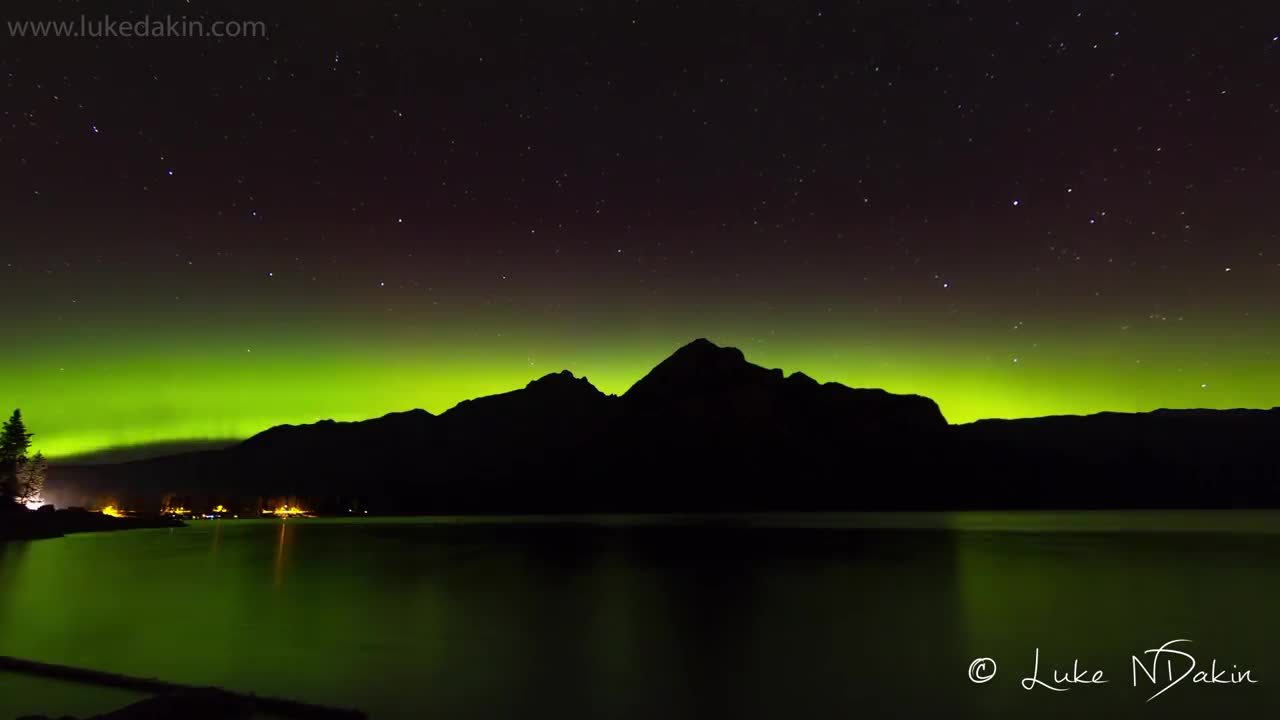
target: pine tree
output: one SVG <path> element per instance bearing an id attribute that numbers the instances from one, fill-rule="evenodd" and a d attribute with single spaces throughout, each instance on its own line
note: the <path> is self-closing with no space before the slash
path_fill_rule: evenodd
<path id="1" fill-rule="evenodd" d="M 30 447 L 32 434 L 26 430 L 20 410 L 15 409 L 9 419 L 0 428 L 0 506 L 11 504 L 12 499 L 18 494 L 18 470 L 26 461 L 26 454 Z"/>
<path id="2" fill-rule="evenodd" d="M 0 461 L 7 462 L 15 462 L 24 458 L 31 445 L 32 433 L 27 432 L 20 409 L 15 409 L 10 417 L 0 429 Z"/>

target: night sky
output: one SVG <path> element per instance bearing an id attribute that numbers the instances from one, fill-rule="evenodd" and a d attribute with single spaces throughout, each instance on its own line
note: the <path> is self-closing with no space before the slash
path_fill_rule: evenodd
<path id="1" fill-rule="evenodd" d="M 174 18 L 265 21 L 269 38 L 10 38 L 0 44 L 0 299 L 8 324 L 0 362 L 0 402 L 22 408 L 40 449 L 54 456 L 155 441 L 243 437 L 276 423 L 363 418 L 418 406 L 438 412 L 467 397 L 511 389 L 565 367 L 618 394 L 678 346 L 698 336 L 743 348 L 749 360 L 826 380 L 933 396 L 949 420 L 1174 407 L 1280 406 L 1280 13 L 1266 3 L 1212 5 L 1031 2 L 670 3 L 362 2 L 340 12 L 313 3 L 5 2 L 3 20 Z"/>

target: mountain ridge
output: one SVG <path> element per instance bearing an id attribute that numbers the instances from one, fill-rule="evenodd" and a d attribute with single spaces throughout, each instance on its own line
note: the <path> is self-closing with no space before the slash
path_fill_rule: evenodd
<path id="1" fill-rule="evenodd" d="M 544 375 L 515 390 L 463 401 L 437 415 L 417 409 L 354 422 L 329 421 L 272 427 L 230 447 L 105 466 L 58 468 L 56 481 L 67 496 L 128 496 L 142 506 L 158 497 L 307 497 L 312 506 L 369 505 L 382 512 L 527 512 L 899 508 L 1025 507 L 1135 504 L 1280 504 L 1280 468 L 1268 448 L 1280 433 L 1280 411 L 1162 411 L 1146 414 L 1117 413 L 949 424 L 932 398 L 816 381 L 801 372 L 786 373 L 749 363 L 742 352 L 699 338 L 677 349 L 621 395 L 607 394 L 567 370 Z M 1210 486 L 1219 479 L 1246 482 L 1227 490 Z"/>

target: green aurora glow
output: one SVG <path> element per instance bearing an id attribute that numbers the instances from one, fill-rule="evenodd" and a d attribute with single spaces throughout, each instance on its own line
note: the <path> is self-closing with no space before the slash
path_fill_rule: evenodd
<path id="1" fill-rule="evenodd" d="M 514 389 L 563 368 L 619 394 L 679 346 L 699 337 L 741 348 L 752 362 L 850 385 L 931 396 L 950 421 L 1158 409 L 1280 406 L 1280 241 L 1274 201 L 1280 182 L 1275 83 L 1280 48 L 1269 6 L 1254 2 L 1253 14 L 1163 11 L 1154 19 L 1055 9 L 1020 14 L 1014 34 L 1004 5 L 915 13 L 829 9 L 821 21 L 806 7 L 745 4 L 704 14 L 647 3 L 644 12 L 506 11 L 501 3 L 400 17 L 262 2 L 253 14 L 272 28 L 269 38 L 165 43 L 21 42 L 5 53 L 7 123 L 0 131 L 0 305 L 8 322 L 0 353 L 0 412 L 22 408 L 39 448 L 56 459 L 117 447 L 243 438 L 275 424 L 362 419 L 417 407 L 438 413 L 467 398 Z"/>
<path id="2" fill-rule="evenodd" d="M 1280 376 L 1273 371 L 1278 341 L 1265 345 L 1225 332 L 1215 341 L 1118 329 L 1096 332 L 1059 330 L 1039 338 L 1012 338 L 1007 327 L 961 328 L 933 333 L 927 341 L 849 317 L 763 336 L 733 327 L 731 319 L 704 318 L 697 322 L 667 319 L 635 333 L 611 334 L 595 323 L 574 327 L 505 323 L 522 331 L 497 333 L 489 321 L 473 327 L 442 327 L 416 338 L 389 323 L 341 334 L 269 321 L 260 326 L 157 336 L 138 330 L 111 335 L 83 328 L 74 336 L 47 339 L 5 366 L 0 396 L 24 411 L 40 449 L 58 459 L 110 448 L 179 440 L 244 438 L 276 424 L 362 419 L 417 407 L 440 413 L 463 399 L 510 390 L 544 374 L 567 368 L 608 393 L 621 393 L 678 346 L 699 335 L 743 349 L 751 362 L 851 385 L 933 397 L 951 422 L 1105 411 L 1144 411 L 1162 407 L 1268 407 L 1280 404 Z M 720 333 L 705 333 L 707 327 L 732 328 Z"/>

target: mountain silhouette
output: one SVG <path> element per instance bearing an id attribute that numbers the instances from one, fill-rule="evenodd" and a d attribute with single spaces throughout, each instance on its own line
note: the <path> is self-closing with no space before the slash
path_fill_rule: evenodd
<path id="1" fill-rule="evenodd" d="M 951 427 L 931 398 L 826 383 L 749 363 L 740 350 L 698 339 L 678 349 L 620 396 L 607 395 L 567 370 L 545 376 L 518 390 L 461 402 L 439 416 L 416 409 L 363 421 L 274 427 L 230 447 L 110 465 L 56 467 L 49 482 L 64 496 L 122 498 L 130 507 L 155 508 L 164 496 L 177 496 L 190 506 L 237 503 L 244 508 L 268 498 L 291 497 L 318 511 L 345 512 L 357 507 L 378 512 L 503 513 L 609 511 L 710 511 L 1010 507 L 1258 506 L 1280 504 L 1280 464 L 1270 446 L 1280 435 L 1280 411 L 1182 411 L 986 421 Z"/>
<path id="2" fill-rule="evenodd" d="M 702 338 L 682 347 L 631 387 L 622 397 L 629 411 L 671 421 L 691 421 L 736 424 L 749 420 L 778 432 L 820 432 L 824 430 L 928 430 L 944 427 L 947 423 L 933 400 L 919 396 L 894 395 L 881 390 L 852 389 L 837 383 L 820 384 L 799 372 L 785 377 L 780 369 L 768 369 L 749 363 L 738 348 L 720 347 Z"/>

